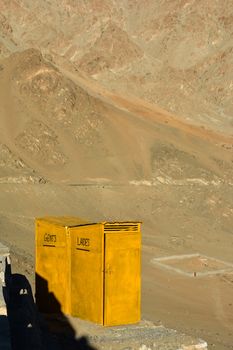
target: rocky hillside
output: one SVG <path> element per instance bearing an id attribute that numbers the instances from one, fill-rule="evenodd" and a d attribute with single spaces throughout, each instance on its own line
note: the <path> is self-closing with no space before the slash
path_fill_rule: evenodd
<path id="1" fill-rule="evenodd" d="M 233 0 L 191 0 L 173 1 L 133 0 L 121 1 L 107 0 L 78 1 L 67 0 L 46 2 L 46 0 L 34 1 L 21 0 L 17 1 L 0 0 L 0 56 L 5 57 L 12 52 L 33 47 L 38 49 L 57 60 L 62 56 L 77 69 L 85 72 L 109 89 L 125 94 L 138 97 L 160 106 L 193 124 L 197 124 L 232 134 L 233 125 L 232 116 L 233 108 L 231 99 L 233 84 L 232 70 L 233 50 L 232 34 L 233 30 Z"/>
<path id="2" fill-rule="evenodd" d="M 141 104 L 138 100 L 125 100 L 102 89 L 89 81 L 63 70 L 44 58 L 38 50 L 29 49 L 23 52 L 15 53 L 1 61 L 0 82 L 0 108 L 1 128 L 0 132 L 1 148 L 1 161 L 0 165 L 2 181 L 27 182 L 61 181 L 66 183 L 89 182 L 107 182 L 158 181 L 182 181 L 187 178 L 198 179 L 192 181 L 219 181 L 230 177 L 232 164 L 231 155 L 232 150 L 229 138 L 180 123 L 165 111 Z M 207 152 L 202 154 L 203 146 Z"/>

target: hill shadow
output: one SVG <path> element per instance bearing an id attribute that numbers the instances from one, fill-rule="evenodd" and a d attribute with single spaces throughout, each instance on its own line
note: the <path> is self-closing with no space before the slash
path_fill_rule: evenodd
<path id="1" fill-rule="evenodd" d="M 12 350 L 98 350 L 91 345 L 86 337 L 77 338 L 76 333 L 66 316 L 61 312 L 61 306 L 53 294 L 48 291 L 48 282 L 39 276 L 36 276 L 36 282 L 42 296 L 43 303 L 37 306 L 34 301 L 31 285 L 28 280 L 24 275 L 11 273 L 11 267 L 8 262 L 6 265 L 5 276 L 6 285 L 3 289 L 4 298 L 7 306 L 7 310 L 10 329 Z M 38 306 L 40 311 L 48 313 L 46 315 L 38 311 Z"/>

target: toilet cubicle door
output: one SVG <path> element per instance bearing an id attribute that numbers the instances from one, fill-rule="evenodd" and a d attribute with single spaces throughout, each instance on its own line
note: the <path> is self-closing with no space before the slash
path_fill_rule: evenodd
<path id="1" fill-rule="evenodd" d="M 104 248 L 102 229 L 101 225 L 89 225 L 85 226 L 70 229 L 71 237 L 71 315 L 103 325 L 103 272 L 104 268 L 103 264 Z"/>
<path id="2" fill-rule="evenodd" d="M 104 325 L 108 326 L 135 323 L 140 321 L 140 285 L 141 265 L 140 252 L 141 236 L 139 232 L 135 233 L 121 232 L 123 233 L 105 233 L 105 253 L 104 262 L 105 266 L 104 283 Z"/>
<path id="3" fill-rule="evenodd" d="M 69 288 L 67 288 L 67 284 L 69 271 L 67 243 L 66 234 L 66 230 L 64 227 L 56 225 L 41 220 L 37 220 L 36 225 L 36 263 L 35 269 L 36 277 L 35 275 L 36 302 L 38 309 L 43 313 L 61 313 L 69 314 Z"/>

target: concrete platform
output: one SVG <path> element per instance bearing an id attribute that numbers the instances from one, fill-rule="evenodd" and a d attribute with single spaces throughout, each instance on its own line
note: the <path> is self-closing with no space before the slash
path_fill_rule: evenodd
<path id="1" fill-rule="evenodd" d="M 80 339 L 84 339 L 88 345 L 87 349 L 104 350 L 188 350 L 207 349 L 207 343 L 200 339 L 195 339 L 189 336 L 177 332 L 177 331 L 160 326 L 156 326 L 151 322 L 147 321 L 143 321 L 136 325 L 121 326 L 113 327 L 103 327 L 75 318 L 69 317 L 64 321 L 60 321 L 68 323 L 74 331 L 75 337 L 78 343 Z M 60 330 L 64 328 L 61 325 Z"/>
<path id="2" fill-rule="evenodd" d="M 190 254 L 169 256 L 157 258 L 152 259 L 151 262 L 156 265 L 164 269 L 170 270 L 171 272 L 175 272 L 183 275 L 189 277 L 205 277 L 211 275 L 215 275 L 224 273 L 228 273 L 233 271 L 233 264 L 211 257 L 197 253 L 195 254 Z"/>
<path id="3" fill-rule="evenodd" d="M 5 301 L 3 294 L 3 289 L 5 286 L 5 259 L 10 256 L 9 255 L 9 249 L 0 243 L 0 349 L 3 350 L 11 350 L 10 332 L 6 306 Z"/>

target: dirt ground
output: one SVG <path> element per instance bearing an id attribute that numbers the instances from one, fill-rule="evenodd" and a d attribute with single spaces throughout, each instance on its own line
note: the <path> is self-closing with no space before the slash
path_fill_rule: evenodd
<path id="1" fill-rule="evenodd" d="M 1 185 L 0 201 L 1 205 L 1 240 L 11 246 L 13 271 L 22 273 L 27 276 L 34 288 L 34 216 L 42 216 L 48 213 L 52 215 L 77 215 L 95 220 L 111 220 L 129 218 L 133 220 L 140 218 L 143 222 L 142 275 L 142 312 L 143 318 L 151 320 L 157 324 L 161 324 L 208 341 L 209 349 L 232 349 L 233 323 L 232 313 L 233 301 L 232 297 L 233 279 L 233 271 L 225 274 L 203 277 L 187 277 L 158 267 L 151 262 L 152 258 L 181 254 L 189 254 L 197 252 L 229 262 L 233 263 L 232 254 L 233 238 L 231 232 L 231 224 L 226 217 L 220 223 L 213 212 L 205 213 L 207 203 L 199 201 L 198 196 L 206 196 L 205 187 L 194 185 L 192 197 L 192 214 L 196 206 L 195 215 L 190 216 L 187 204 L 180 203 L 186 191 L 191 194 L 190 187 L 171 186 L 164 184 L 153 186 L 138 185 L 124 186 L 65 186 L 47 184 L 43 185 L 9 185 Z M 218 190 L 219 197 L 224 195 L 224 187 Z M 232 203 L 232 191 L 229 195 L 229 203 Z M 167 207 L 159 201 L 162 197 Z"/>

